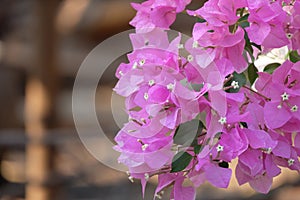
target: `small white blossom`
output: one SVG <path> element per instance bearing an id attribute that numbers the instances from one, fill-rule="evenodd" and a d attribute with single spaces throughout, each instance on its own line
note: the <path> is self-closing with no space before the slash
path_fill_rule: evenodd
<path id="1" fill-rule="evenodd" d="M 288 39 L 291 39 L 293 35 L 292 33 L 287 33 L 286 35 Z"/>
<path id="2" fill-rule="evenodd" d="M 238 89 L 239 87 L 239 83 L 236 81 L 232 81 L 231 85 L 233 88 L 234 89 Z"/>
<path id="3" fill-rule="evenodd" d="M 178 44 L 177 47 L 179 49 L 183 49 L 184 48 L 183 44 Z"/>
<path id="4" fill-rule="evenodd" d="M 289 159 L 288 162 L 288 166 L 292 166 L 294 164 L 295 160 L 293 159 Z"/>
<path id="5" fill-rule="evenodd" d="M 219 144 L 218 144 L 217 148 L 216 146 L 217 152 L 222 152 L 224 150 L 224 146 L 223 146 Z"/>
<path id="6" fill-rule="evenodd" d="M 133 67 L 132 65 L 132 69 L 137 69 L 138 65 L 137 62 L 134 62 Z"/>
<path id="7" fill-rule="evenodd" d="M 281 95 L 282 99 L 282 101 L 290 100 L 289 99 L 289 93 L 288 95 L 285 91 L 284 94 Z"/>
<path id="8" fill-rule="evenodd" d="M 156 83 L 155 82 L 154 80 L 149 80 L 148 84 L 150 85 L 148 86 L 152 86 Z"/>
<path id="9" fill-rule="evenodd" d="M 222 117 L 217 121 L 223 125 L 226 123 L 227 123 L 227 121 L 226 117 Z"/>
<path id="10" fill-rule="evenodd" d="M 193 41 L 193 43 L 192 47 L 194 48 L 198 48 L 199 46 L 199 45 L 198 41 Z"/>
<path id="11" fill-rule="evenodd" d="M 294 112 L 298 111 L 298 106 L 296 105 L 294 105 L 291 109 L 292 112 Z"/>
<path id="12" fill-rule="evenodd" d="M 143 144 L 142 147 L 143 152 L 144 151 L 148 148 L 149 144 Z"/>
<path id="13" fill-rule="evenodd" d="M 147 100 L 148 100 L 149 96 L 148 93 L 144 93 L 144 99 Z"/>
<path id="14" fill-rule="evenodd" d="M 145 59 L 141 59 L 143 60 L 140 60 L 139 65 L 142 66 L 145 64 Z"/>
<path id="15" fill-rule="evenodd" d="M 174 84 L 173 83 L 169 83 L 167 86 L 167 89 L 172 90 L 174 89 Z"/>
<path id="16" fill-rule="evenodd" d="M 188 61 L 191 62 L 195 59 L 194 58 L 192 55 L 188 55 L 187 58 Z"/>

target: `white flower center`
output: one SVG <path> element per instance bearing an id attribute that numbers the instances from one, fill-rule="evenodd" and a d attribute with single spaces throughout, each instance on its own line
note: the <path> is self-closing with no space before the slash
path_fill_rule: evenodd
<path id="1" fill-rule="evenodd" d="M 199 46 L 199 45 L 198 41 L 193 41 L 193 43 L 192 47 L 194 48 L 198 48 Z"/>
<path id="2" fill-rule="evenodd" d="M 148 100 L 149 96 L 148 93 L 144 93 L 144 99 L 147 100 Z"/>
<path id="3" fill-rule="evenodd" d="M 234 89 L 238 89 L 239 87 L 239 83 L 236 81 L 232 81 L 231 85 L 233 88 Z"/>
<path id="4" fill-rule="evenodd" d="M 298 106 L 296 105 L 294 105 L 291 109 L 292 112 L 294 112 L 298 111 Z"/>
<path id="5" fill-rule="evenodd" d="M 143 59 L 139 61 L 139 65 L 142 66 L 145 64 L 145 59 Z"/>
<path id="6" fill-rule="evenodd" d="M 227 121 L 226 117 L 222 117 L 217 121 L 221 124 L 224 125 Z"/>
<path id="7" fill-rule="evenodd" d="M 289 159 L 288 162 L 288 166 L 292 166 L 294 164 L 295 160 L 293 159 Z"/>
<path id="8" fill-rule="evenodd" d="M 169 83 L 167 86 L 167 89 L 172 90 L 174 89 L 174 84 L 173 83 Z"/>
<path id="9" fill-rule="evenodd" d="M 149 144 L 143 144 L 142 147 L 142 151 L 144 151 L 148 148 Z"/>
<path id="10" fill-rule="evenodd" d="M 156 83 L 155 82 L 154 80 L 149 80 L 148 84 L 150 85 L 148 86 L 152 86 Z"/>
<path id="11" fill-rule="evenodd" d="M 291 39 L 293 35 L 292 33 L 287 33 L 286 35 L 288 39 Z"/>
<path id="12" fill-rule="evenodd" d="M 148 181 L 150 177 L 148 173 L 145 173 L 144 176 L 146 181 Z"/>
<path id="13" fill-rule="evenodd" d="M 184 47 L 184 45 L 182 44 L 178 44 L 177 47 L 179 49 L 183 49 Z"/>
<path id="14" fill-rule="evenodd" d="M 289 99 L 289 93 L 288 95 L 285 91 L 281 96 L 282 97 L 282 101 L 290 100 Z"/>
<path id="15" fill-rule="evenodd" d="M 122 76 L 125 74 L 121 71 L 119 71 L 119 74 Z"/>
<path id="16" fill-rule="evenodd" d="M 222 145 L 218 144 L 217 148 L 216 146 L 217 152 L 221 152 L 225 149 L 224 148 Z"/>
<path id="17" fill-rule="evenodd" d="M 187 58 L 188 61 L 191 62 L 195 59 L 194 58 L 192 55 L 188 55 Z"/>

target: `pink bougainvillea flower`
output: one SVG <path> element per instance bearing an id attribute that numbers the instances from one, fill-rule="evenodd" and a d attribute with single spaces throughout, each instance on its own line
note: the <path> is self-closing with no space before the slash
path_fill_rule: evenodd
<path id="1" fill-rule="evenodd" d="M 239 185 L 249 183 L 254 190 L 263 193 L 269 193 L 274 178 L 281 173 L 281 168 L 287 168 L 296 171 L 300 171 L 300 64 L 296 55 L 289 54 L 289 60 L 277 67 L 275 63 L 266 67 L 264 72 L 256 72 L 252 64 L 260 53 L 279 47 L 283 47 L 300 52 L 300 1 L 282 0 L 275 1 L 263 0 L 254 1 L 248 0 L 209 0 L 197 11 L 185 10 L 191 0 L 149 0 L 142 3 L 133 3 L 132 7 L 138 12 L 131 22 L 137 32 L 130 35 L 133 50 L 127 56 L 129 62 L 120 64 L 115 75 L 119 79 L 113 91 L 125 98 L 125 109 L 130 117 L 115 137 L 116 145 L 114 149 L 120 153 L 119 162 L 127 166 L 130 180 L 140 179 L 144 196 L 146 184 L 151 177 L 158 176 L 158 185 L 155 192 L 155 198 L 161 198 L 165 189 L 171 187 L 170 199 L 181 200 L 191 200 L 196 198 L 196 188 L 207 181 L 214 186 L 222 188 L 228 187 L 232 173 L 230 163 L 236 158 L 238 162 L 235 172 Z M 198 19 L 193 28 L 192 37 L 181 43 L 185 36 L 180 33 L 170 42 L 166 31 L 175 20 L 180 11 Z M 191 185 L 185 185 L 187 179 Z M 243 74 L 248 74 L 248 80 Z"/>
<path id="2" fill-rule="evenodd" d="M 175 181 L 173 189 L 171 193 L 171 198 L 173 198 L 177 200 L 184 200 L 195 199 L 196 197 L 196 191 L 194 187 L 190 186 L 189 187 L 183 186 L 184 176 L 180 177 L 176 180 Z"/>
<path id="3" fill-rule="evenodd" d="M 270 159 L 270 155 L 264 155 L 261 151 L 257 150 L 250 150 L 250 149 L 245 152 L 239 157 L 239 162 L 236 169 L 236 176 L 239 183 L 239 184 L 243 184 L 247 182 L 249 182 L 250 186 L 252 187 L 257 191 L 262 193 L 266 193 L 270 190 L 272 183 L 273 177 L 278 175 L 280 172 L 280 168 L 279 168 L 274 164 L 273 159 Z"/>
<path id="4" fill-rule="evenodd" d="M 291 49 L 296 50 L 299 52 L 300 44 L 300 6 L 300 2 L 299 1 L 295 1 L 297 2 L 294 2 L 294 6 L 289 8 L 288 12 L 290 13 L 289 18 L 290 19 L 286 20 L 286 25 L 285 25 L 287 33 L 286 33 L 288 38 L 290 39 L 291 45 Z"/>
<path id="5" fill-rule="evenodd" d="M 299 85 L 297 84 L 299 79 L 299 63 L 294 64 L 289 61 L 287 61 L 280 66 L 280 67 L 276 69 L 272 75 L 269 75 L 265 73 L 260 73 L 260 77 L 257 82 L 256 87 L 261 93 L 270 98 L 270 101 L 266 102 L 264 106 L 264 119 L 268 128 L 272 129 L 283 128 L 288 131 L 287 127 L 294 127 L 293 124 L 299 121 L 300 116 L 298 108 L 300 100 Z M 294 130 L 295 131 L 299 131 L 300 129 L 295 127 Z"/>
<path id="6" fill-rule="evenodd" d="M 237 8 L 241 8 L 246 6 L 246 1 L 244 0 L 239 1 L 227 0 L 210 0 L 205 3 L 204 6 L 199 9 L 195 11 L 188 11 L 189 14 L 193 16 L 196 15 L 206 20 L 210 25 L 215 26 L 233 25 L 238 19 L 238 17 L 236 14 Z"/>
<path id="7" fill-rule="evenodd" d="M 211 155 L 209 154 L 211 150 L 207 147 L 206 146 L 198 156 L 197 155 L 198 160 L 197 164 L 195 167 L 195 171 L 190 174 L 190 179 L 194 184 L 194 185 L 198 187 L 206 181 L 210 182 L 213 185 L 217 187 L 223 188 L 227 188 L 229 184 L 232 172 L 231 169 L 225 168 L 223 168 L 218 165 L 218 161 L 213 161 L 219 159 L 219 157 L 210 157 L 216 155 Z"/>
<path id="8" fill-rule="evenodd" d="M 176 14 L 183 11 L 186 5 L 187 5 L 192 1 L 190 0 L 179 0 L 173 1 L 149 0 L 140 4 L 136 3 L 131 4 L 133 8 L 137 11 L 137 13 L 133 20 L 129 23 L 135 27 L 138 32 L 142 33 L 146 33 L 151 31 L 156 27 L 162 28 L 164 29 L 168 29 L 170 25 L 174 22 L 176 18 Z"/>
<path id="9" fill-rule="evenodd" d="M 213 48 L 213 51 L 215 51 L 213 58 L 217 60 L 226 58 L 238 73 L 244 71 L 247 66 L 246 60 L 243 56 L 243 52 L 245 44 L 244 37 L 244 31 L 242 28 L 238 27 L 234 34 L 230 32 L 228 26 L 217 27 L 204 23 L 196 23 L 193 30 L 193 38 L 197 41 L 200 46 L 205 47 L 209 49 Z"/>
<path id="10" fill-rule="evenodd" d="M 284 24 L 287 14 L 282 8 L 279 2 L 275 1 L 276 2 L 262 1 L 248 1 L 249 8 L 249 14 L 250 14 L 248 19 L 250 23 L 250 27 L 247 27 L 246 30 L 251 41 L 259 45 L 263 45 L 264 47 L 271 48 L 276 48 L 284 46 L 288 44 L 288 39 L 284 30 Z"/>
<path id="11" fill-rule="evenodd" d="M 139 49 L 141 49 L 145 47 L 148 48 L 154 47 L 155 48 L 167 49 L 169 46 L 169 42 L 167 33 L 163 30 L 159 28 L 156 28 L 151 31 L 146 33 L 136 33 L 128 35 L 130 36 L 131 43 L 134 50 Z"/>
<path id="12" fill-rule="evenodd" d="M 144 138 L 140 139 L 139 137 L 135 137 L 126 133 L 125 131 L 121 130 L 116 137 L 115 140 L 119 145 L 115 147 L 116 150 L 121 152 L 121 156 L 119 157 L 119 161 L 129 167 L 130 169 L 129 171 L 133 173 L 144 173 L 154 171 L 159 169 L 163 166 L 171 161 L 173 153 L 170 151 L 172 137 L 164 137 L 164 131 L 159 132 L 152 137 Z"/>

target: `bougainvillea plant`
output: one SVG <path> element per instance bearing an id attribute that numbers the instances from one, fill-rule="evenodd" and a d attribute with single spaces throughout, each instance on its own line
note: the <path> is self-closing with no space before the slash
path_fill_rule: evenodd
<path id="1" fill-rule="evenodd" d="M 149 0 L 140 4 L 132 2 L 132 7 L 138 12 L 130 24 L 135 27 L 136 32 L 130 35 L 133 51 L 128 54 L 129 63 L 122 63 L 118 68 L 116 74 L 119 80 L 114 89 L 116 93 L 126 98 L 125 103 L 129 120 L 114 138 L 117 143 L 115 149 L 120 152 L 119 162 L 128 166 L 129 180 L 140 179 L 144 193 L 147 181 L 154 176 L 158 176 L 158 183 L 154 196 L 160 199 L 165 188 L 172 188 L 170 199 L 181 200 L 195 199 L 196 194 L 195 189 L 206 181 L 219 188 L 227 188 L 233 173 L 241 185 L 247 183 L 255 190 L 262 193 L 268 193 L 271 187 L 273 178 L 281 174 L 281 168 L 288 168 L 299 172 L 300 136 L 300 0 L 209 0 L 196 11 L 185 8 L 192 0 Z M 181 35 L 169 42 L 167 31 L 174 22 L 178 13 L 183 13 L 195 18 L 192 37 L 183 43 Z M 275 49 L 284 47 L 288 49 L 283 63 L 271 63 L 259 69 L 254 63 L 257 59 Z M 235 158 L 238 162 L 233 172 L 230 165 Z"/>

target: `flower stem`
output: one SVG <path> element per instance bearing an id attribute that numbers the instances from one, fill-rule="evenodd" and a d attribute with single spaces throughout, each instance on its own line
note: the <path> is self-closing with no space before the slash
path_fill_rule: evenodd
<path id="1" fill-rule="evenodd" d="M 266 101 L 271 101 L 271 99 L 260 93 L 256 91 L 255 91 L 251 88 L 245 85 L 242 87 L 258 95 L 259 96 L 263 97 Z"/>
<path id="2" fill-rule="evenodd" d="M 246 8 L 243 8 L 241 9 L 239 15 L 240 13 L 240 17 L 243 17 L 245 9 Z"/>
<path id="3" fill-rule="evenodd" d="M 224 83 L 223 81 L 223 85 L 224 85 L 229 82 L 229 81 L 233 79 L 234 75 L 233 77 L 233 74 L 230 74 L 229 77 L 225 78 Z"/>

